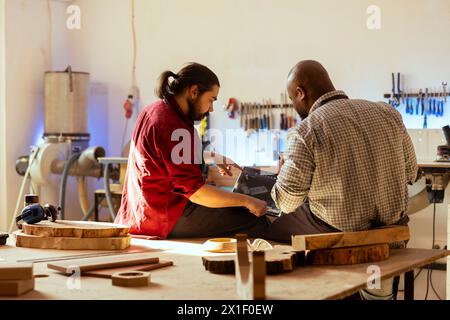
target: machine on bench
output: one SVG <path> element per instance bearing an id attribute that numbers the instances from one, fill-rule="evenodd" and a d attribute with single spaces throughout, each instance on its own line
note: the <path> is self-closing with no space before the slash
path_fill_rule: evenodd
<path id="1" fill-rule="evenodd" d="M 442 128 L 447 144 L 438 146 L 437 149 L 437 158 L 435 161 L 418 163 L 419 171 L 419 177 L 425 177 L 425 188 L 414 196 L 409 199 L 409 205 L 408 214 L 412 214 L 421 210 L 428 206 L 429 204 L 438 203 L 442 203 L 444 199 L 445 190 L 449 183 L 450 179 L 450 128 L 448 125 Z"/>

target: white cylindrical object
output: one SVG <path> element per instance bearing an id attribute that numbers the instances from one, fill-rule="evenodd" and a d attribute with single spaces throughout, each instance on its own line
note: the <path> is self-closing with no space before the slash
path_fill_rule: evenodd
<path id="1" fill-rule="evenodd" d="M 45 93 L 44 122 L 46 135 L 73 134 L 85 134 L 89 131 L 87 130 L 88 118 L 88 100 L 89 78 L 89 73 L 81 72 L 72 72 L 70 68 L 63 72 L 45 72 Z"/>

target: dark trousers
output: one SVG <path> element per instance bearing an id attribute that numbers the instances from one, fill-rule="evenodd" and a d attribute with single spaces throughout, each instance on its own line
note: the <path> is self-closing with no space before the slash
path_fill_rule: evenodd
<path id="1" fill-rule="evenodd" d="M 229 208 L 210 208 L 192 203 L 187 205 L 183 214 L 168 237 L 170 238 L 209 237 L 232 237 L 239 233 L 245 233 L 250 238 L 261 238 L 290 244 L 292 235 L 313 234 L 335 232 L 339 231 L 318 218 L 312 213 L 309 207 L 309 202 L 305 201 L 294 213 L 289 214 L 285 214 L 278 218 L 267 216 L 257 217 L 251 213 L 245 208 L 241 207 Z"/>

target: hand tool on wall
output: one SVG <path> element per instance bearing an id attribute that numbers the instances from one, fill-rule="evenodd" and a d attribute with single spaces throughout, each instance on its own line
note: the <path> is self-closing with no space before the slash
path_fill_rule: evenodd
<path id="1" fill-rule="evenodd" d="M 258 108 L 260 124 L 260 129 L 265 129 L 264 120 L 264 111 L 262 103 L 261 105 L 260 103 Z"/>
<path id="2" fill-rule="evenodd" d="M 439 92 L 439 97 L 437 102 L 437 106 L 438 116 L 443 116 L 444 102 L 443 92 L 441 92 L 443 91 Z"/>
<path id="3" fill-rule="evenodd" d="M 396 74 L 392 73 L 392 93 L 390 103 L 393 107 L 397 107 L 399 104 L 398 98 L 397 97 L 396 90 L 395 85 L 396 87 L 395 80 L 395 75 Z"/>
<path id="4" fill-rule="evenodd" d="M 447 102 L 447 93 L 446 89 L 447 85 L 447 82 L 442 82 L 443 91 L 444 101 L 445 105 Z"/>
<path id="5" fill-rule="evenodd" d="M 397 106 L 401 105 L 400 104 L 400 98 L 402 98 L 402 103 L 404 103 L 404 94 L 402 90 L 401 89 L 401 85 L 400 87 L 401 81 L 401 74 L 399 73 L 397 73 L 397 102 L 398 100 Z"/>
<path id="6" fill-rule="evenodd" d="M 244 128 L 244 112 L 243 108 L 244 104 L 243 103 L 239 103 L 239 107 L 240 123 L 240 128 Z"/>
<path id="7" fill-rule="evenodd" d="M 272 104 L 270 100 L 269 101 L 269 127 L 270 129 L 274 129 L 275 123 L 274 124 L 274 119 L 272 109 Z"/>
<path id="8" fill-rule="evenodd" d="M 419 91 L 420 97 L 420 99 L 419 99 L 421 107 L 421 115 L 424 115 L 425 113 L 425 109 L 424 94 L 422 90 Z"/>
<path id="9" fill-rule="evenodd" d="M 420 90 L 417 98 L 416 99 L 416 110 L 415 114 L 418 115 L 419 115 L 419 113 L 420 99 L 422 91 Z"/>

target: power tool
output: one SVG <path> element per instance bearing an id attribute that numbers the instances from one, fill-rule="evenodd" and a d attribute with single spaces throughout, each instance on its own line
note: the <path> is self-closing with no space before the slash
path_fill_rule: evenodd
<path id="1" fill-rule="evenodd" d="M 43 207 L 39 204 L 32 204 L 25 207 L 22 211 L 20 215 L 16 217 L 16 224 L 19 229 L 22 229 L 22 225 L 19 222 L 22 220 L 29 224 L 33 224 L 37 223 L 41 221 L 50 219 L 52 222 L 56 221 L 59 212 L 61 208 L 46 203 Z"/>

